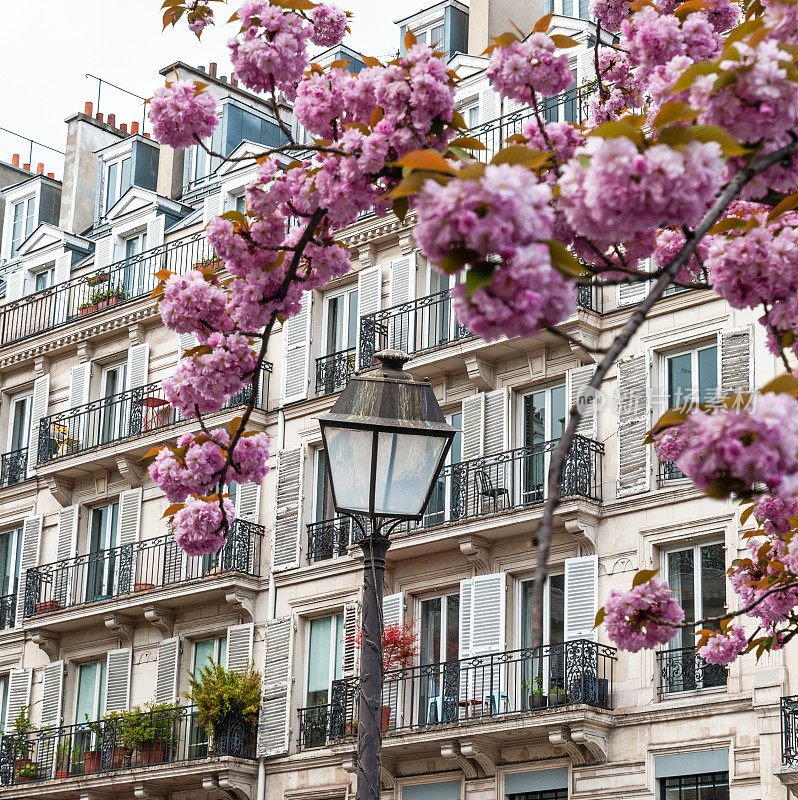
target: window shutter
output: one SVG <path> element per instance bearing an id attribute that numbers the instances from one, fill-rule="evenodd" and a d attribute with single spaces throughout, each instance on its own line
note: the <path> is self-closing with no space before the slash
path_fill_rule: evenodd
<path id="1" fill-rule="evenodd" d="M 384 596 L 382 604 L 383 614 L 383 623 L 384 627 L 391 625 L 402 625 L 404 613 L 404 596 L 402 592 L 398 592 L 390 595 Z"/>
<path id="2" fill-rule="evenodd" d="M 273 552 L 273 567 L 274 571 L 295 567 L 299 565 L 299 548 L 302 517 L 301 510 L 302 502 L 302 479 L 304 456 L 303 447 L 292 448 L 278 452 L 276 503 Z"/>
<path id="3" fill-rule="evenodd" d="M 179 335 L 179 357 L 181 358 L 187 350 L 193 349 L 198 344 L 196 336 L 192 331 L 187 333 L 183 333 Z"/>
<path id="4" fill-rule="evenodd" d="M 252 622 L 228 627 L 227 632 L 227 669 L 243 674 L 250 665 L 252 657 L 254 626 Z"/>
<path id="5" fill-rule="evenodd" d="M 132 648 L 123 648 L 107 652 L 105 714 L 127 710 L 129 701 L 132 654 Z"/>
<path id="6" fill-rule="evenodd" d="M 57 561 L 62 562 L 73 558 L 77 552 L 77 533 L 79 517 L 79 505 L 73 505 L 59 512 L 57 535 Z M 70 606 L 72 583 L 73 569 L 57 570 L 53 575 L 54 583 L 54 598 L 64 607 Z"/>
<path id="7" fill-rule="evenodd" d="M 113 236 L 109 235 L 95 241 L 95 251 L 94 264 L 95 268 L 102 268 L 111 264 L 113 257 Z"/>
<path id="8" fill-rule="evenodd" d="M 59 727 L 62 720 L 62 705 L 64 674 L 64 660 L 59 660 L 45 666 L 43 672 L 41 711 L 41 729 Z"/>
<path id="9" fill-rule="evenodd" d="M 249 522 L 258 523 L 259 513 L 260 485 L 253 483 L 245 483 L 238 486 L 236 497 L 236 518 Z"/>
<path id="10" fill-rule="evenodd" d="M 595 372 L 595 364 L 574 368 L 568 371 L 569 393 L 571 407 L 576 406 L 580 393 L 588 384 Z M 585 412 L 581 417 L 575 433 L 589 438 L 594 439 L 597 433 L 597 419 L 595 402 L 594 397 L 580 408 Z"/>
<path id="11" fill-rule="evenodd" d="M 505 648 L 506 573 L 501 572 L 492 574 L 475 576 L 472 580 L 470 649 L 472 655 L 503 652 Z"/>
<path id="12" fill-rule="evenodd" d="M 648 281 L 641 281 L 643 282 L 627 283 L 618 284 L 617 291 L 617 303 L 618 307 L 622 307 L 639 304 L 645 298 L 648 292 Z"/>
<path id="13" fill-rule="evenodd" d="M 41 417 L 47 416 L 49 401 L 50 374 L 47 374 L 36 379 L 34 383 L 33 394 L 31 406 L 31 426 L 28 447 L 27 476 L 32 477 L 35 473 L 39 450 L 39 430 Z"/>
<path id="14" fill-rule="evenodd" d="M 484 408 L 484 432 L 483 455 L 488 456 L 496 456 L 507 449 L 507 438 L 508 396 L 506 388 L 485 393 Z"/>
<path id="15" fill-rule="evenodd" d="M 361 341 L 360 332 L 363 328 L 363 321 L 364 317 L 380 311 L 381 305 L 381 268 L 379 265 L 361 270 L 358 274 L 358 323 L 359 327 L 356 345 L 356 364 L 359 368 L 370 367 L 374 362 L 372 357 L 374 352 L 381 350 L 385 342 L 378 338 L 378 332 L 372 331 L 374 339 L 368 346 L 371 352 L 365 353 L 362 359 L 360 353 Z"/>
<path id="16" fill-rule="evenodd" d="M 267 623 L 265 638 L 265 663 L 263 673 L 263 691 L 258 726 L 258 757 L 284 754 L 288 749 L 289 719 L 290 651 L 292 623 L 290 618 L 280 618 Z"/>
<path id="17" fill-rule="evenodd" d="M 355 640 L 360 622 L 360 605 L 356 602 L 345 604 L 343 612 L 343 627 L 344 635 L 342 669 L 343 677 L 346 678 L 357 675 L 357 667 L 359 654 Z"/>
<path id="18" fill-rule="evenodd" d="M 595 76 L 595 66 L 593 48 L 590 47 L 579 55 L 578 60 L 578 81 L 580 85 L 587 80 L 592 80 Z M 581 9 L 581 0 L 580 2 L 580 11 Z"/>
<path id="19" fill-rule="evenodd" d="M 643 353 L 630 356 L 618 362 L 618 488 L 618 496 L 648 490 L 650 478 L 650 446 L 643 443 L 648 430 L 649 400 L 649 353 Z"/>
<path id="20" fill-rule="evenodd" d="M 753 361 L 753 339 L 752 330 L 749 326 L 722 331 L 718 333 L 718 341 L 720 372 L 720 383 L 719 390 L 722 397 L 752 391 Z"/>
<path id="21" fill-rule="evenodd" d="M 207 226 L 211 219 L 221 214 L 222 200 L 221 192 L 216 193 L 203 199 L 203 214 L 202 218 L 203 226 Z"/>
<path id="22" fill-rule="evenodd" d="M 472 613 L 473 579 L 465 579 L 460 581 L 459 629 L 459 656 L 461 659 L 470 657 L 471 653 L 471 631 Z"/>
<path id="23" fill-rule="evenodd" d="M 492 88 L 488 88 L 480 93 L 480 123 L 483 124 L 495 120 L 499 115 L 497 98 L 497 94 Z"/>
<path id="24" fill-rule="evenodd" d="M 485 394 L 479 393 L 462 399 L 462 460 L 465 461 L 479 458 L 482 454 Z"/>
<path id="25" fill-rule="evenodd" d="M 312 308 L 312 291 L 303 292 L 299 312 L 294 316 L 286 320 L 283 326 L 283 350 L 284 354 L 282 384 L 283 404 L 306 399 L 308 394 L 309 376 L 310 337 Z"/>
<path id="26" fill-rule="evenodd" d="M 139 539 L 142 495 L 142 487 L 120 492 L 118 544 L 120 546 L 136 543 Z"/>
<path id="27" fill-rule="evenodd" d="M 159 247 L 163 244 L 165 227 L 165 218 L 161 213 L 153 220 L 147 223 L 146 235 L 147 239 L 146 244 L 146 249 L 150 250 L 154 248 Z"/>
<path id="28" fill-rule="evenodd" d="M 22 268 L 18 268 L 10 271 L 6 274 L 6 291 L 5 298 L 7 302 L 15 301 L 22 297 L 24 289 L 24 272 Z"/>
<path id="29" fill-rule="evenodd" d="M 175 703 L 177 699 L 177 685 L 180 644 L 179 636 L 162 640 L 158 644 L 155 689 L 155 704 Z"/>
<path id="30" fill-rule="evenodd" d="M 69 404 L 70 410 L 89 403 L 91 362 L 85 362 L 71 368 L 70 375 Z"/>
<path id="31" fill-rule="evenodd" d="M 408 303 L 414 298 L 415 268 L 415 255 L 391 261 L 390 268 L 390 291 L 389 303 L 391 307 Z M 414 343 L 415 323 L 415 315 L 412 309 L 408 308 L 406 313 L 395 316 L 392 321 L 388 345 L 392 349 L 398 349 L 409 353 Z"/>
<path id="32" fill-rule="evenodd" d="M 67 251 L 56 259 L 54 273 L 54 283 L 57 284 L 67 281 L 70 277 L 72 261 L 72 255 L 71 251 Z"/>
<path id="33" fill-rule="evenodd" d="M 30 706 L 30 696 L 32 680 L 32 669 L 15 668 L 10 670 L 9 677 L 5 724 L 5 732 L 8 734 L 13 732 L 14 722 L 25 707 Z"/>
<path id="34" fill-rule="evenodd" d="M 146 342 L 142 344 L 131 346 L 128 350 L 126 377 L 126 388 L 130 390 L 144 387 L 147 383 L 148 371 L 149 349 L 149 343 Z"/>
<path id="35" fill-rule="evenodd" d="M 565 559 L 565 573 L 564 618 L 565 640 L 583 639 L 596 640 L 596 633 L 594 626 L 597 607 L 598 559 L 596 555 Z"/>
<path id="36" fill-rule="evenodd" d="M 25 603 L 27 571 L 37 566 L 39 557 L 42 528 L 42 515 L 26 517 L 23 523 L 22 544 L 19 573 L 20 577 L 20 589 L 17 596 L 17 606 L 15 619 L 17 626 L 21 625 L 24 613 Z"/>

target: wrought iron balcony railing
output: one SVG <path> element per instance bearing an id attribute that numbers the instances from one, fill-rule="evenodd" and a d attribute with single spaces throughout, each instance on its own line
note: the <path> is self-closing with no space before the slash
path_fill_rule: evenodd
<path id="1" fill-rule="evenodd" d="M 342 390 L 355 372 L 355 355 L 356 349 L 354 347 L 329 354 L 316 359 L 316 394 L 322 396 Z"/>
<path id="2" fill-rule="evenodd" d="M 241 718 L 231 718 L 209 734 L 198 722 L 196 710 L 191 707 L 174 706 L 169 708 L 125 715 L 66 726 L 44 729 L 25 735 L 5 735 L 0 744 L 0 786 L 10 786 L 53 779 L 85 778 L 93 774 L 179 763 L 224 756 L 247 759 L 255 759 L 254 725 Z"/>
<path id="3" fill-rule="evenodd" d="M 680 692 L 720 687 L 725 687 L 727 682 L 727 671 L 725 667 L 720 665 L 708 664 L 702 657 L 698 655 L 693 647 L 682 648 L 659 651 L 657 657 L 660 676 L 659 687 L 659 697 Z"/>
<path id="4" fill-rule="evenodd" d="M 64 457 L 90 451 L 116 443 L 166 429 L 185 422 L 186 418 L 170 405 L 165 396 L 160 381 L 142 387 L 125 391 L 40 419 L 37 463 L 42 464 Z M 266 361 L 261 377 L 256 405 L 263 410 L 268 410 L 269 384 L 272 365 Z M 253 387 L 248 384 L 226 402 L 222 410 L 228 410 L 249 404 Z"/>
<path id="5" fill-rule="evenodd" d="M 26 447 L 3 454 L 0 458 L 0 488 L 4 488 L 21 483 L 27 480 L 28 448 Z"/>
<path id="6" fill-rule="evenodd" d="M 152 590 L 230 574 L 261 577 L 261 554 L 264 531 L 263 526 L 235 519 L 226 543 L 218 553 L 200 557 L 188 557 L 178 546 L 170 534 L 147 540 L 98 551 L 28 569 L 25 580 L 24 615 L 26 619 L 53 612 L 109 600 L 128 595 L 140 595 Z"/>
<path id="7" fill-rule="evenodd" d="M 781 697 L 781 727 L 782 749 L 782 765 L 798 766 L 798 695 Z"/>
<path id="8" fill-rule="evenodd" d="M 658 469 L 657 480 L 660 487 L 666 484 L 670 481 L 682 479 L 686 478 L 686 475 L 678 468 L 674 462 L 666 461 L 658 461 Z"/>
<path id="9" fill-rule="evenodd" d="M 195 266 L 219 265 L 203 231 L 162 245 L 96 270 L 88 275 L 73 278 L 0 306 L 0 345 L 6 345 L 58 327 L 80 318 L 98 313 L 110 307 L 149 295 L 158 284 L 158 279 L 154 277 L 159 270 L 167 268 L 178 274 L 183 274 Z"/>
<path id="10" fill-rule="evenodd" d="M 615 648 L 583 640 L 503 652 L 489 653 L 458 660 L 387 671 L 381 695 L 383 733 L 409 730 L 426 731 L 436 727 L 464 723 L 492 722 L 559 707 L 585 705 L 611 710 Z M 354 735 L 357 727 L 358 678 L 333 681 L 329 704 L 299 710 L 299 748 L 317 747 Z"/>
<path id="11" fill-rule="evenodd" d="M 15 593 L 0 596 L 0 630 L 5 630 L 13 628 L 15 624 L 15 616 L 17 597 Z"/>
<path id="12" fill-rule="evenodd" d="M 396 530 L 406 531 L 418 526 L 426 528 L 470 519 L 542 503 L 547 497 L 546 479 L 551 451 L 557 446 L 557 439 L 507 451 L 498 454 L 444 466 L 434 487 L 425 514 L 420 523 L 407 523 Z M 560 485 L 560 497 L 565 498 L 583 497 L 598 502 L 602 500 L 602 472 L 604 445 L 577 434 L 566 460 Z M 345 554 L 348 544 L 356 539 L 359 530 L 347 518 L 340 518 L 311 523 L 307 526 L 308 544 L 308 557 L 311 563 Z"/>

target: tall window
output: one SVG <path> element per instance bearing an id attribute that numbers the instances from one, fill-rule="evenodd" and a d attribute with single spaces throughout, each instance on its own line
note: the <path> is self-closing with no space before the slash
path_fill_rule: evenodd
<path id="1" fill-rule="evenodd" d="M 356 287 L 325 297 L 325 355 L 350 349 L 356 346 L 358 327 L 358 291 Z"/>
<path id="2" fill-rule="evenodd" d="M 444 468 L 438 478 L 432 492 L 424 517 L 424 525 L 436 525 L 456 518 L 457 513 L 455 507 L 461 483 L 460 475 Z M 446 466 L 460 463 L 462 459 L 462 412 L 446 415 L 446 421 L 457 430 L 445 462 Z"/>
<path id="3" fill-rule="evenodd" d="M 730 796 L 729 791 L 729 779 L 728 772 L 721 772 L 666 778 L 660 780 L 660 800 L 728 800 Z"/>
<path id="4" fill-rule="evenodd" d="M 111 442 L 120 435 L 123 422 L 123 412 L 128 408 L 118 395 L 124 391 L 126 371 L 126 363 L 121 363 L 103 368 L 100 387 L 101 395 L 106 401 L 102 406 L 101 435 L 101 442 Z"/>
<path id="5" fill-rule="evenodd" d="M 3 531 L 0 535 L 0 596 L 16 595 L 19 585 L 19 573 L 21 560 L 22 538 L 22 528 Z M 13 611 L 13 605 L 7 609 L 4 605 L 0 607 L 0 629 L 8 627 L 10 622 L 7 612 Z"/>
<path id="6" fill-rule="evenodd" d="M 147 236 L 145 231 L 124 239 L 124 257 L 125 261 L 124 276 L 124 299 L 141 295 L 144 291 L 145 283 L 152 265 L 147 263 L 141 258 L 141 254 L 147 249 Z"/>
<path id="7" fill-rule="evenodd" d="M 28 394 L 15 396 L 10 400 L 9 437 L 7 445 L 9 452 L 27 448 L 30 429 L 30 415 L 32 395 Z"/>
<path id="8" fill-rule="evenodd" d="M 93 600 L 105 599 L 113 595 L 116 571 L 116 553 L 112 548 L 116 546 L 118 523 L 118 503 L 91 508 L 89 523 L 89 553 L 95 556 L 89 562 L 87 569 L 87 596 Z"/>
<path id="9" fill-rule="evenodd" d="M 710 402 L 717 398 L 718 380 L 718 354 L 716 345 L 696 348 L 667 357 L 665 378 L 668 402 L 668 406 L 672 408 L 687 403 Z"/>
<path id="10" fill-rule="evenodd" d="M 8 675 L 0 676 L 0 738 L 2 737 L 2 733 L 5 729 L 6 725 L 7 705 L 8 699 Z"/>
<path id="11" fill-rule="evenodd" d="M 55 266 L 51 266 L 35 273 L 33 277 L 33 287 L 36 292 L 46 289 L 53 285 L 55 278 Z"/>
<path id="12" fill-rule="evenodd" d="M 420 671 L 419 676 L 420 709 L 428 725 L 438 723 L 458 714 L 458 709 L 452 707 L 451 698 L 446 694 L 446 668 L 442 665 L 459 661 L 459 621 L 460 593 L 452 593 L 420 601 L 420 629 L 421 633 L 419 657 L 421 666 L 441 665 L 440 669 L 425 669 Z"/>
<path id="13" fill-rule="evenodd" d="M 79 724 L 100 719 L 104 712 L 106 681 L 106 659 L 81 664 L 78 668 L 74 723 Z"/>
<path id="14" fill-rule="evenodd" d="M 132 156 L 128 157 L 109 163 L 106 168 L 106 200 L 105 207 L 106 213 L 116 202 L 132 185 Z"/>
<path id="15" fill-rule="evenodd" d="M 444 45 L 444 24 L 442 22 L 429 28 L 414 32 L 418 43 L 421 44 L 427 44 L 434 49 L 442 52 Z"/>
<path id="16" fill-rule="evenodd" d="M 15 202 L 12 207 L 11 257 L 13 258 L 21 245 L 33 230 L 35 218 L 35 196 L 31 197 Z"/>
<path id="17" fill-rule="evenodd" d="M 220 636 L 195 641 L 193 648 L 192 675 L 197 679 L 202 668 L 207 667 L 214 663 L 226 668 L 227 642 L 227 636 Z M 201 727 L 192 713 L 191 726 L 189 737 L 189 758 L 207 758 L 209 747 L 209 736 L 207 731 Z"/>
<path id="18" fill-rule="evenodd" d="M 521 445 L 526 449 L 522 457 L 522 501 L 526 503 L 542 501 L 545 493 L 545 478 L 548 466 L 551 446 L 545 443 L 557 441 L 564 433 L 567 415 L 566 393 L 564 384 L 538 390 L 522 395 L 520 406 Z"/>
<path id="19" fill-rule="evenodd" d="M 342 673 L 344 637 L 343 628 L 343 617 L 340 613 L 329 616 L 309 620 L 306 695 L 306 705 L 310 707 L 326 705 L 329 701 L 333 680 L 341 679 Z"/>
<path id="20" fill-rule="evenodd" d="M 422 337 L 426 334 L 426 340 L 419 343 L 422 349 L 443 345 L 463 337 L 463 332 L 458 330 L 458 323 L 452 307 L 450 298 L 443 295 L 433 303 L 419 308 L 416 313 L 420 315 L 423 323 L 420 327 Z M 449 275 L 430 269 L 429 278 L 430 296 L 448 292 L 463 279 L 460 275 Z"/>

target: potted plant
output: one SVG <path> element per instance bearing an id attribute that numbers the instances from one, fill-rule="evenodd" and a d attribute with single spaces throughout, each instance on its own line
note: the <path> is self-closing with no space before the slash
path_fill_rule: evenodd
<path id="1" fill-rule="evenodd" d="M 89 302 L 95 305 L 98 310 L 117 304 L 127 299 L 127 292 L 122 289 L 108 289 L 110 290 L 96 292 L 89 297 Z"/>
<path id="2" fill-rule="evenodd" d="M 84 316 L 92 313 L 97 310 L 96 304 L 91 302 L 86 302 L 78 305 L 79 315 Z"/>
<path id="3" fill-rule="evenodd" d="M 35 728 L 28 715 L 28 706 L 23 704 L 11 730 L 13 738 L 12 750 L 14 762 L 14 772 L 17 777 L 21 777 L 23 772 L 29 772 L 29 768 L 35 765 L 31 758 L 32 744 L 29 740 L 29 735 Z"/>
<path id="4" fill-rule="evenodd" d="M 163 763 L 167 758 L 176 739 L 176 715 L 177 707 L 173 704 L 165 703 L 159 704 L 149 703 L 142 708 L 137 706 L 122 715 L 122 738 L 124 745 L 124 751 L 137 753 L 137 763 L 148 765 Z"/>
<path id="5" fill-rule="evenodd" d="M 548 697 L 543 693 L 541 676 L 537 675 L 534 679 L 535 688 L 532 690 L 532 683 L 528 680 L 522 681 L 522 688 L 525 692 L 529 692 L 527 700 L 529 709 L 544 708 L 548 705 Z"/>
<path id="6" fill-rule="evenodd" d="M 35 604 L 34 613 L 37 614 L 46 613 L 58 610 L 61 608 L 59 600 L 50 600 L 48 601 L 43 601 Z"/>
<path id="7" fill-rule="evenodd" d="M 565 705 L 567 696 L 564 687 L 560 686 L 555 686 L 550 689 L 548 700 L 550 706 Z"/>
<path id="8" fill-rule="evenodd" d="M 39 776 L 39 772 L 38 763 L 31 761 L 26 761 L 17 771 L 17 777 L 19 783 L 35 781 Z"/>
<path id="9" fill-rule="evenodd" d="M 56 767 L 55 778 L 64 778 L 69 777 L 71 773 L 70 768 L 72 756 L 72 749 L 68 741 L 62 741 L 57 745 L 56 752 Z"/>
<path id="10" fill-rule="evenodd" d="M 91 287 L 94 287 L 108 281 L 110 277 L 110 271 L 103 271 L 85 277 L 85 283 Z"/>
<path id="11" fill-rule="evenodd" d="M 88 733 L 88 746 L 84 749 L 82 754 L 83 766 L 83 773 L 86 774 L 100 772 L 102 765 L 102 753 L 99 746 L 103 739 L 103 726 L 101 721 L 90 721 L 88 714 L 85 714 L 85 725 L 81 727 Z"/>
<path id="12" fill-rule="evenodd" d="M 209 258 L 205 258 L 197 262 L 192 265 L 192 269 L 199 270 L 206 268 L 215 268 L 223 263 L 218 256 L 214 256 Z"/>
<path id="13" fill-rule="evenodd" d="M 142 583 L 134 583 L 134 591 L 137 592 L 146 591 L 155 588 L 155 584 L 149 583 L 144 582 Z"/>
<path id="14" fill-rule="evenodd" d="M 201 667 L 196 675 L 190 675 L 189 690 L 185 695 L 197 709 L 197 722 L 210 736 L 214 755 L 244 755 L 237 744 L 238 734 L 243 732 L 245 749 L 249 749 L 253 740 L 260 701 L 261 675 L 250 666 L 242 673 L 225 669 L 211 660 L 207 665 Z"/>

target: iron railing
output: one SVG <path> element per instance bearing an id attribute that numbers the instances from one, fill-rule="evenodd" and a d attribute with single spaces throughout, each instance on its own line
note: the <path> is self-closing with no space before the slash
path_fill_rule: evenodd
<path id="1" fill-rule="evenodd" d="M 682 479 L 687 477 L 676 465 L 674 462 L 668 461 L 658 461 L 658 476 L 657 474 L 658 485 L 661 487 L 670 481 Z"/>
<path id="2" fill-rule="evenodd" d="M 40 419 L 37 463 L 41 464 L 170 428 L 187 420 L 167 401 L 160 382 L 155 382 L 139 388 L 128 390 Z M 272 364 L 265 362 L 259 386 L 256 407 L 267 411 Z M 252 384 L 245 386 L 225 402 L 222 411 L 247 405 L 252 397 Z"/>
<path id="3" fill-rule="evenodd" d="M 798 695 L 782 697 L 780 702 L 781 710 L 782 765 L 798 766 Z"/>
<path id="4" fill-rule="evenodd" d="M 0 744 L 0 785 L 9 786 L 46 780 L 88 776 L 92 774 L 226 756 L 247 759 L 256 758 L 254 724 L 242 718 L 229 718 L 209 735 L 199 723 L 196 710 L 191 707 L 174 706 L 140 713 L 129 713 L 100 720 L 44 729 L 25 735 L 5 735 Z"/>
<path id="5" fill-rule="evenodd" d="M 322 396 L 342 390 L 355 372 L 355 355 L 356 349 L 354 347 L 329 354 L 316 359 L 316 394 Z"/>
<path id="6" fill-rule="evenodd" d="M 469 131 L 469 135 L 483 143 L 488 150 L 473 152 L 476 158 L 483 161 L 490 161 L 510 136 L 522 133 L 525 125 L 535 119 L 534 109 L 528 107 L 507 113 L 496 119 L 485 122 Z M 540 111 L 542 119 L 546 122 L 565 121 L 580 124 L 588 117 L 588 101 L 591 94 L 596 91 L 596 82 L 579 86 L 575 86 L 560 94 L 540 101 Z"/>
<path id="7" fill-rule="evenodd" d="M 697 654 L 694 647 L 681 648 L 658 651 L 657 656 L 660 677 L 659 686 L 659 694 L 660 698 L 670 694 L 687 691 L 695 691 L 701 689 L 725 687 L 727 682 L 727 671 L 725 666 L 707 663 L 702 657 Z"/>
<path id="8" fill-rule="evenodd" d="M 261 575 L 261 554 L 264 531 L 262 525 L 235 519 L 226 542 L 219 552 L 201 557 L 189 557 L 180 548 L 170 534 L 147 540 L 98 551 L 28 569 L 26 574 L 24 612 L 25 618 L 37 617 L 47 613 L 113 599 L 125 595 L 142 594 L 155 589 L 234 573 L 257 577 Z"/>
<path id="9" fill-rule="evenodd" d="M 154 274 L 165 267 L 181 275 L 195 266 L 221 265 L 202 231 L 172 242 L 164 244 L 79 277 L 75 277 L 0 306 L 0 345 L 10 344 L 71 322 L 82 317 L 93 315 L 113 306 L 149 295 L 159 283 Z"/>
<path id="10" fill-rule="evenodd" d="M 584 640 L 574 640 L 569 642 L 481 655 L 442 663 L 415 666 L 385 672 L 382 691 L 382 729 L 387 735 L 395 731 L 424 730 L 443 725 L 489 722 L 562 706 L 587 705 L 602 709 L 611 709 L 615 648 Z M 300 709 L 299 748 L 319 746 L 353 735 L 357 728 L 358 678 L 350 678 L 333 682 L 328 705 Z"/>
<path id="11" fill-rule="evenodd" d="M 5 488 L 23 482 L 27 480 L 28 448 L 26 447 L 3 454 L 0 458 L 0 488 Z"/>
<path id="12" fill-rule="evenodd" d="M 16 593 L 0 596 L 0 630 L 5 630 L 13 628 L 15 624 L 15 617 L 17 597 Z"/>
<path id="13" fill-rule="evenodd" d="M 329 559 L 346 554 L 349 545 L 352 540 L 352 520 L 347 517 L 338 517 L 334 519 L 309 523 L 307 527 L 308 545 L 307 552 L 310 563 Z"/>

